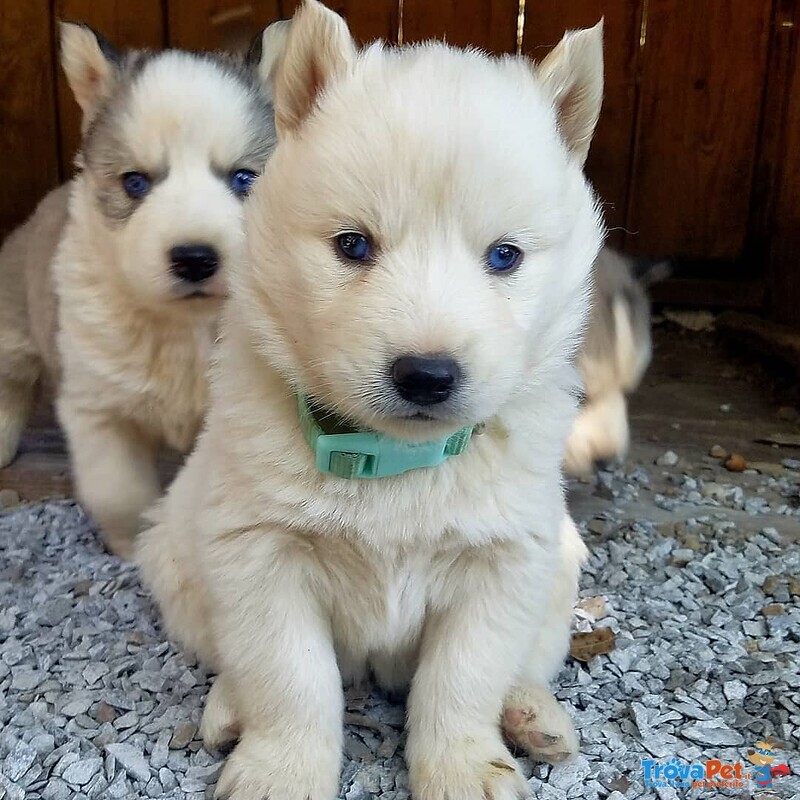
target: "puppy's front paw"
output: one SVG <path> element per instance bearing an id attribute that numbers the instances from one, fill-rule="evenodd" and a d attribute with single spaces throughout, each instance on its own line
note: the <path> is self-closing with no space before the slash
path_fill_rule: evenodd
<path id="1" fill-rule="evenodd" d="M 24 423 L 20 424 L 19 420 L 1 409 L 0 412 L 0 469 L 9 465 L 14 459 L 16 455 Z"/>
<path id="2" fill-rule="evenodd" d="M 246 732 L 228 759 L 218 782 L 214 796 L 219 800 L 334 800 L 338 790 L 340 759 L 338 750 L 326 743 L 312 742 L 300 737 L 256 734 Z"/>
<path id="3" fill-rule="evenodd" d="M 594 454 L 593 443 L 588 437 L 588 433 L 582 430 L 577 421 L 568 439 L 566 445 L 564 461 L 564 468 L 567 474 L 576 477 L 585 477 L 591 475 L 594 470 Z"/>
<path id="4" fill-rule="evenodd" d="M 207 750 L 217 750 L 223 745 L 234 740 L 238 735 L 238 723 L 235 711 L 225 691 L 225 682 L 223 676 L 218 675 L 207 697 L 200 729 L 202 739 Z"/>
<path id="5" fill-rule="evenodd" d="M 510 740 L 528 752 L 534 759 L 551 763 L 560 763 L 568 760 L 578 753 L 578 739 L 571 718 L 545 686 L 535 686 L 524 689 L 514 690 L 506 700 L 503 718 L 503 726 L 506 734 Z"/>
<path id="6" fill-rule="evenodd" d="M 410 739 L 407 754 L 414 800 L 520 800 L 530 797 L 526 783 L 513 757 L 497 736 L 488 734 L 484 736 L 466 737 L 459 742 L 443 749 L 440 742 L 434 743 Z"/>

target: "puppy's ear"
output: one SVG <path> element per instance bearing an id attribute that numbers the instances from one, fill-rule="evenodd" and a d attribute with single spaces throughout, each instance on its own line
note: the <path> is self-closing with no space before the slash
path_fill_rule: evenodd
<path id="1" fill-rule="evenodd" d="M 120 56 L 111 44 L 87 25 L 80 23 L 60 22 L 61 63 L 72 91 L 83 112 L 83 129 L 85 130 L 95 113 L 100 102 L 110 94 L 118 77 L 118 71 Z"/>
<path id="2" fill-rule="evenodd" d="M 279 20 L 269 25 L 254 38 L 247 55 L 247 65 L 255 71 L 271 99 L 275 96 L 273 90 L 275 68 L 284 49 L 291 24 L 291 20 Z"/>
<path id="3" fill-rule="evenodd" d="M 536 75 L 552 99 L 557 111 L 561 133 L 569 150 L 581 165 L 585 163 L 602 104 L 603 88 L 603 18 L 593 28 L 566 32 L 561 41 L 535 69 Z"/>
<path id="4" fill-rule="evenodd" d="M 277 64 L 274 82 L 274 98 L 276 129 L 280 137 L 296 131 L 314 107 L 320 95 L 336 77 L 345 73 L 356 57 L 356 48 L 347 26 L 342 18 L 316 0 L 304 0 L 292 19 L 282 55 Z"/>

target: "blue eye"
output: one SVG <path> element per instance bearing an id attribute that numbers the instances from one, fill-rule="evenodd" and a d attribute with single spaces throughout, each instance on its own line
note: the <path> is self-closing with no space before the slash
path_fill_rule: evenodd
<path id="1" fill-rule="evenodd" d="M 233 172 L 230 177 L 230 186 L 234 193 L 240 196 L 244 196 L 248 194 L 256 178 L 256 173 L 250 170 L 240 169 Z"/>
<path id="2" fill-rule="evenodd" d="M 125 173 L 122 178 L 123 187 L 128 196 L 134 199 L 139 199 L 148 193 L 151 187 L 151 180 L 146 174 L 136 171 Z"/>
<path id="3" fill-rule="evenodd" d="M 486 258 L 487 265 L 489 269 L 495 272 L 508 272 L 515 269 L 519 265 L 522 260 L 523 254 L 521 250 L 513 244 L 505 243 L 500 243 L 490 248 L 487 253 Z"/>
<path id="4" fill-rule="evenodd" d="M 373 247 L 369 239 L 364 235 L 357 232 L 350 231 L 339 234 L 335 239 L 336 247 L 341 256 L 348 260 L 362 262 L 369 260 L 372 255 Z"/>

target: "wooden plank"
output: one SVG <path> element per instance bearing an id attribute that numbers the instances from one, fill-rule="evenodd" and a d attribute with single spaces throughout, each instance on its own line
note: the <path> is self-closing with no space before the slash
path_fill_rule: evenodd
<path id="1" fill-rule="evenodd" d="M 726 0 L 687 3 L 680 0 L 648 0 L 632 184 L 629 197 L 627 245 L 635 252 L 653 252 L 692 257 L 735 258 L 742 254 L 746 233 L 766 69 L 772 1 L 734 3 Z"/>
<path id="2" fill-rule="evenodd" d="M 104 0 L 100 2 L 93 0 L 56 0 L 55 6 L 57 19 L 87 23 L 119 49 L 136 48 L 162 48 L 165 43 L 164 22 L 160 0 Z M 72 173 L 72 162 L 80 142 L 81 112 L 59 66 L 58 73 L 58 100 L 60 124 L 61 150 L 64 177 L 68 178 Z"/>
<path id="3" fill-rule="evenodd" d="M 16 491 L 24 501 L 36 501 L 49 498 L 60 498 L 72 496 L 73 488 L 68 458 L 61 434 L 55 429 L 29 429 L 23 436 L 17 458 L 8 466 L 0 470 L 0 489 L 10 489 Z"/>
<path id="4" fill-rule="evenodd" d="M 627 213 L 627 200 L 635 117 L 637 64 L 642 0 L 527 0 L 522 51 L 539 62 L 560 39 L 565 30 L 590 27 L 604 16 L 605 95 L 601 115 L 588 160 L 586 170 L 604 205 L 607 224 L 610 230 L 609 242 L 621 246 Z"/>
<path id="5" fill-rule="evenodd" d="M 780 92 L 781 83 L 784 88 L 780 107 L 781 113 L 774 117 L 765 116 L 765 137 L 768 145 L 773 138 L 778 140 L 764 155 L 764 163 L 771 155 L 775 162 L 771 172 L 773 192 L 768 210 L 769 216 L 764 223 L 765 230 L 773 236 L 769 245 L 769 315 L 776 321 L 800 330 L 800 271 L 797 266 L 800 249 L 800 104 L 800 8 L 800 3 L 792 2 L 790 8 L 779 7 L 776 23 L 785 50 L 778 71 L 769 77 L 773 92 Z"/>
<path id="6" fill-rule="evenodd" d="M 786 144 L 786 122 L 797 38 L 794 27 L 800 23 L 800 0 L 776 0 L 771 28 L 769 54 L 757 160 L 755 170 L 747 248 L 748 256 L 763 262 L 766 256 L 774 215 L 774 208 L 778 195 L 784 151 Z"/>
<path id="7" fill-rule="evenodd" d="M 786 146 L 782 163 L 777 202 L 775 209 L 773 238 L 770 255 L 770 294 L 771 316 L 777 321 L 800 329 L 800 270 L 797 265 L 800 252 L 800 58 L 796 58 L 791 84 L 789 112 L 786 119 Z"/>
<path id="8" fill-rule="evenodd" d="M 445 39 L 448 43 L 458 46 L 474 46 L 498 53 L 516 51 L 517 21 L 519 10 L 519 0 L 420 0 L 404 0 L 403 11 L 403 42 L 411 42 L 432 39 Z"/>
<path id="9" fill-rule="evenodd" d="M 38 201 L 59 179 L 57 134 L 53 70 L 53 47 L 49 0 L 27 0 L 21 3 L 4 0 L 0 4 L 0 149 L 2 164 L 0 187 L 0 235 L 4 235 L 28 216 Z"/>
<path id="10" fill-rule="evenodd" d="M 300 0 L 180 0 L 168 0 L 169 42 L 174 46 L 192 49 L 211 49 L 240 50 L 246 48 L 254 36 L 270 22 L 292 16 Z M 346 18 L 356 38 L 363 42 L 381 38 L 390 42 L 396 42 L 398 18 L 398 0 L 340 0 L 325 4 Z"/>
<path id="11" fill-rule="evenodd" d="M 246 50 L 252 40 L 264 27 L 282 16 L 279 0 L 167 0 L 168 14 L 169 42 L 171 46 L 194 50 Z"/>
<path id="12" fill-rule="evenodd" d="M 379 39 L 393 44 L 397 42 L 399 22 L 399 0 L 324 0 L 327 6 L 345 18 L 356 40 L 363 44 Z M 280 0 L 282 16 L 286 18 L 291 17 L 300 0 Z"/>
<path id="13" fill-rule="evenodd" d="M 11 464 L 0 470 L 0 489 L 10 489 L 16 491 L 24 501 L 35 501 L 47 498 L 69 497 L 73 491 L 65 439 L 56 422 L 52 391 L 45 391 L 40 394 L 27 428 L 23 434 L 16 457 Z"/>

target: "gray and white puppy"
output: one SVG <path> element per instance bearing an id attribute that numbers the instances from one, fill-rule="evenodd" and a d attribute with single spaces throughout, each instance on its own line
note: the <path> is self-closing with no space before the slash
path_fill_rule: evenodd
<path id="1" fill-rule="evenodd" d="M 141 512 L 161 493 L 155 465 L 156 450 L 165 445 L 186 453 L 193 443 L 206 408 L 206 370 L 230 263 L 241 256 L 243 200 L 276 144 L 269 73 L 285 39 L 286 23 L 276 23 L 265 30 L 248 58 L 177 51 L 119 53 L 85 24 L 61 24 L 61 60 L 70 86 L 83 113 L 82 138 L 75 179 L 48 195 L 25 225 L 11 235 L 0 252 L 0 468 L 12 460 L 28 418 L 36 384 L 44 377 L 58 377 L 57 408 L 68 439 L 79 496 L 100 525 L 110 549 L 125 556 L 130 550 Z"/>
<path id="2" fill-rule="evenodd" d="M 567 445 L 565 464 L 567 472 L 574 475 L 587 475 L 600 463 L 625 456 L 630 439 L 626 397 L 637 388 L 651 360 L 650 305 L 646 287 L 665 276 L 670 269 L 666 261 L 644 263 L 639 270 L 633 260 L 606 246 L 600 252 L 594 266 L 593 294 L 590 319 L 578 364 L 583 380 L 585 397 L 583 406 L 573 426 Z"/>

